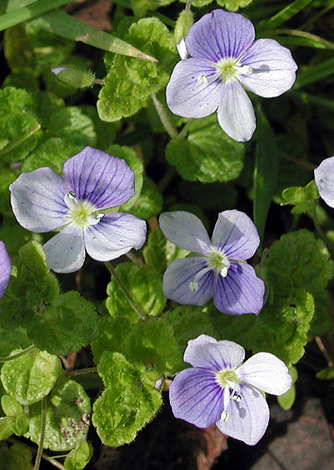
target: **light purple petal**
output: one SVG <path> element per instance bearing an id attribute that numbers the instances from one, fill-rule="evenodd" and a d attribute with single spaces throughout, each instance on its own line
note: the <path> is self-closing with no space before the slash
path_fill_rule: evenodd
<path id="1" fill-rule="evenodd" d="M 186 369 L 177 374 L 169 388 L 169 398 L 173 413 L 176 418 L 182 419 L 195 425 L 201 428 L 207 427 L 215 423 L 220 417 L 222 411 L 223 403 L 222 397 L 223 391 L 221 387 L 216 383 L 214 374 L 204 369 L 194 368 Z"/>
<path id="2" fill-rule="evenodd" d="M 320 196 L 330 207 L 334 208 L 334 156 L 321 161 L 323 162 L 314 170 L 315 182 L 319 192 Z"/>
<path id="3" fill-rule="evenodd" d="M 241 398 L 241 402 L 231 399 L 229 410 L 230 415 L 228 421 L 219 420 L 216 424 L 219 430 L 226 435 L 244 442 L 249 445 L 255 445 L 261 438 L 264 434 L 267 428 L 269 420 L 269 409 L 266 400 L 260 392 L 251 387 L 241 386 L 240 394 Z"/>
<path id="4" fill-rule="evenodd" d="M 98 224 L 87 227 L 84 234 L 85 246 L 88 254 L 94 259 L 100 261 L 107 261 L 115 259 L 128 252 L 133 248 L 140 249 L 146 241 L 146 222 L 130 214 L 120 213 L 112 213 L 104 215 Z"/>
<path id="5" fill-rule="evenodd" d="M 206 230 L 201 220 L 193 214 L 183 211 L 175 211 L 173 212 L 166 212 L 161 214 L 159 218 L 159 225 L 166 238 L 179 247 L 196 253 L 206 255 L 210 250 L 211 242 Z"/>
<path id="6" fill-rule="evenodd" d="M 64 164 L 63 169 L 63 173 L 66 181 L 70 189 L 75 192 L 77 199 L 86 200 L 92 203 L 97 209 L 101 210 L 117 206 L 126 202 L 134 195 L 134 173 L 123 159 L 116 158 L 104 152 L 91 147 L 85 147 L 80 153 L 67 160 Z"/>
<path id="7" fill-rule="evenodd" d="M 52 231 L 68 223 L 64 216 L 68 209 L 64 201 L 64 196 L 70 190 L 62 178 L 50 168 L 41 168 L 27 173 L 22 173 L 9 187 L 11 194 L 11 203 L 14 214 L 19 224 L 28 230 L 39 233 Z"/>
<path id="8" fill-rule="evenodd" d="M 236 343 L 227 340 L 217 341 L 212 337 L 203 334 L 193 340 L 190 340 L 184 354 L 184 361 L 195 367 L 205 368 L 217 372 L 225 368 L 233 369 L 240 365 L 244 359 L 245 355 L 245 351 L 244 348 Z"/>
<path id="9" fill-rule="evenodd" d="M 296 76 L 297 65 L 293 59 L 290 50 L 282 46 L 276 41 L 272 39 L 259 39 L 246 51 L 241 60 L 241 65 L 247 65 L 251 67 L 253 71 L 251 74 L 243 74 L 238 77 L 241 83 L 248 89 L 260 96 L 265 97 L 275 97 L 280 95 L 288 90 L 293 86 Z"/>
<path id="10" fill-rule="evenodd" d="M 68 66 L 58 66 L 60 67 L 56 67 L 52 69 L 51 68 L 51 72 L 56 75 L 57 75 L 62 71 L 68 68 Z"/>
<path id="11" fill-rule="evenodd" d="M 250 140 L 256 128 L 256 119 L 252 104 L 247 94 L 238 81 L 233 81 L 235 82 L 224 83 L 224 88 L 222 92 L 222 100 L 218 110 L 218 121 L 223 130 L 233 139 L 237 141 L 244 142 Z"/>
<path id="12" fill-rule="evenodd" d="M 217 309 L 223 313 L 235 315 L 248 314 L 258 314 L 263 306 L 264 300 L 265 286 L 263 281 L 257 277 L 253 267 L 245 263 L 232 263 L 225 278 L 218 276 L 214 294 L 214 303 Z"/>
<path id="13" fill-rule="evenodd" d="M 164 274 L 163 281 L 163 288 L 164 296 L 181 304 L 185 304 L 202 306 L 213 296 L 214 286 L 214 274 L 212 270 L 207 271 L 198 281 L 198 290 L 194 291 L 190 290 L 189 284 L 194 281 L 196 274 L 203 269 L 207 268 L 206 259 L 201 257 L 190 257 L 192 258 L 178 259 L 170 264 Z"/>
<path id="14" fill-rule="evenodd" d="M 207 116 L 216 111 L 221 100 L 222 86 L 221 82 L 217 79 L 207 83 L 202 83 L 201 78 L 206 77 L 208 80 L 216 74 L 216 67 L 199 60 L 190 58 L 181 61 L 175 66 L 166 89 L 166 101 L 168 106 L 173 113 L 180 116 L 188 118 L 199 118 Z"/>
<path id="15" fill-rule="evenodd" d="M 83 233 L 82 229 L 75 228 L 72 224 L 68 226 L 49 240 L 43 247 L 46 253 L 46 263 L 49 268 L 58 273 L 68 273 L 76 271 L 81 268 L 84 262 L 86 254 L 85 252 L 83 238 Z"/>
<path id="16" fill-rule="evenodd" d="M 7 287 L 10 278 L 12 265 L 11 267 L 11 261 L 6 249 L 5 245 L 1 240 L 0 243 L 0 297 L 2 297 Z"/>
<path id="17" fill-rule="evenodd" d="M 228 210 L 220 213 L 213 232 L 212 243 L 215 249 L 223 250 L 225 254 L 229 259 L 240 260 L 246 260 L 252 257 L 259 246 L 260 240 L 256 227 L 252 220 L 244 213 L 237 210 Z"/>
<path id="18" fill-rule="evenodd" d="M 215 63 L 224 58 L 229 57 L 238 58 L 242 53 L 246 49 L 251 45 L 255 37 L 255 32 L 252 23 L 242 15 L 225 11 L 221 9 L 217 9 L 205 15 L 191 27 L 186 38 L 186 46 L 189 53 L 193 57 Z"/>
<path id="19" fill-rule="evenodd" d="M 292 384 L 292 378 L 288 372 L 288 368 L 282 361 L 272 354 L 264 352 L 256 354 L 247 360 L 238 370 L 241 377 L 242 381 L 263 391 L 275 395 L 281 395 L 287 392 L 290 388 Z"/>

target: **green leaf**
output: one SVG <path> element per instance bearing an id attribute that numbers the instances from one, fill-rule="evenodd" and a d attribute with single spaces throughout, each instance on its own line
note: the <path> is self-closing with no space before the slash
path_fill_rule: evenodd
<path id="1" fill-rule="evenodd" d="M 135 15 L 136 16 L 141 17 L 146 15 L 147 10 L 151 10 L 153 11 L 157 9 L 162 6 L 166 6 L 175 1 L 176 0 L 131 0 L 131 6 Z"/>
<path id="2" fill-rule="evenodd" d="M 254 180 L 254 199 L 253 212 L 254 222 L 258 230 L 261 241 L 264 233 L 267 216 L 272 199 L 275 192 L 278 176 L 278 154 L 275 135 L 268 121 L 262 111 L 258 106 L 257 121 L 255 159 L 255 165 L 253 178 Z"/>
<path id="3" fill-rule="evenodd" d="M 298 13 L 308 5 L 313 0 L 296 0 L 289 4 L 268 20 L 262 21 L 259 25 L 262 29 L 266 28 L 267 29 L 273 29 L 281 25 Z"/>
<path id="4" fill-rule="evenodd" d="M 304 187 L 293 187 L 287 188 L 283 191 L 282 196 L 283 201 L 282 204 L 285 205 L 289 204 L 294 206 L 291 211 L 294 214 L 313 212 L 315 208 L 317 201 L 319 197 L 319 193 L 314 181 L 314 179 Z"/>
<path id="5" fill-rule="evenodd" d="M 116 157 L 121 158 L 126 161 L 126 162 L 134 172 L 135 176 L 135 193 L 133 197 L 128 201 L 120 206 L 119 207 L 119 211 L 123 212 L 123 211 L 127 212 L 134 205 L 141 193 L 143 185 L 143 173 L 144 169 L 143 164 L 140 159 L 136 152 L 132 148 L 125 146 L 113 145 L 108 148 L 107 153 Z"/>
<path id="6" fill-rule="evenodd" d="M 0 468 L 4 470 L 32 470 L 33 468 L 32 459 L 33 455 L 31 450 L 24 444 L 18 443 L 13 444 L 9 449 L 6 443 L 2 443 L 0 447 Z"/>
<path id="7" fill-rule="evenodd" d="M 169 163 L 175 167 L 182 177 L 188 180 L 193 181 L 197 180 L 206 183 L 218 181 L 225 182 L 237 178 L 243 169 L 244 145 L 229 138 L 222 130 L 217 122 L 216 114 L 208 117 L 190 121 L 187 126 L 188 130 L 188 137 L 184 140 L 172 139 L 167 146 L 166 153 L 166 157 Z"/>
<path id="8" fill-rule="evenodd" d="M 91 410 L 90 400 L 82 386 L 78 383 L 72 380 L 68 380 L 65 382 L 60 382 L 52 391 L 48 399 L 48 404 L 46 414 L 46 425 L 45 432 L 44 447 L 54 451 L 64 451 L 73 449 L 81 442 L 86 441 L 88 430 L 90 424 L 89 417 Z M 39 402 L 30 407 L 29 431 L 26 436 L 36 443 L 39 443 L 41 428 L 41 407 Z"/>
<path id="9" fill-rule="evenodd" d="M 24 405 L 36 403 L 49 394 L 62 370 L 61 363 L 58 357 L 51 355 L 45 351 L 40 351 L 33 349 L 25 354 L 5 363 L 2 367 L 1 372 L 1 379 L 6 392 L 20 403 Z M 15 350 L 12 354 L 19 352 L 21 350 Z"/>
<path id="10" fill-rule="evenodd" d="M 330 380 L 334 378 L 334 366 L 329 366 L 317 373 L 316 376 L 318 379 L 325 380 Z"/>
<path id="11" fill-rule="evenodd" d="M 84 468 L 88 463 L 92 457 L 93 451 L 92 447 L 89 443 L 85 442 L 79 442 L 76 446 L 76 448 L 71 451 L 66 457 L 64 462 L 64 466 L 66 470 L 80 470 Z"/>
<path id="12" fill-rule="evenodd" d="M 133 327 L 133 324 L 125 318 L 119 317 L 114 318 L 108 317 L 101 317 L 101 334 L 96 340 L 92 342 L 92 349 L 94 356 L 94 360 L 95 364 L 98 364 L 104 351 L 117 352 L 127 355 L 127 353 L 125 344 L 130 333 Z M 128 360 L 134 359 L 129 357 L 128 356 Z"/>
<path id="13" fill-rule="evenodd" d="M 106 445 L 117 447 L 130 442 L 135 438 L 139 430 L 147 424 L 157 412 L 161 405 L 161 395 L 159 391 L 155 389 L 152 382 L 148 381 L 146 368 L 140 364 L 130 364 L 123 355 L 118 353 L 111 353 L 106 351 L 101 357 L 98 367 L 98 371 L 107 387 L 99 398 L 94 402 L 92 421 L 102 442 Z"/>
<path id="14" fill-rule="evenodd" d="M 14 433 L 15 422 L 15 418 L 13 417 L 5 416 L 7 417 L 0 417 L 0 440 L 5 440 L 9 437 Z M 7 467 L 2 467 L 5 468 Z"/>
<path id="15" fill-rule="evenodd" d="M 87 345 L 97 337 L 99 333 L 99 319 L 95 309 L 94 305 L 82 297 L 78 292 L 71 291 L 58 296 L 56 300 L 50 305 L 40 309 L 39 314 L 35 315 L 28 327 L 28 336 L 34 344 L 39 349 L 48 351 L 50 354 L 61 355 L 66 355 L 71 352 L 78 351 L 83 347 Z"/>
<path id="16" fill-rule="evenodd" d="M 144 178 L 142 190 L 140 196 L 131 208 L 129 212 L 142 219 L 147 220 L 150 218 L 155 216 L 161 212 L 163 203 L 162 196 L 156 184 L 148 177 L 144 174 Z"/>
<path id="17" fill-rule="evenodd" d="M 298 89 L 308 85 L 317 81 L 333 75 L 334 71 L 334 58 L 332 57 L 319 64 L 310 66 L 309 68 L 303 70 L 299 73 L 295 84 L 293 89 Z"/>
<path id="18" fill-rule="evenodd" d="M 244 8 L 248 6 L 253 0 L 217 0 L 217 4 L 225 8 L 230 11 L 236 11 L 240 8 Z"/>
<path id="19" fill-rule="evenodd" d="M 18 415 L 23 413 L 23 409 L 20 403 L 12 397 L 9 395 L 3 395 L 1 398 L 1 406 L 6 416 L 12 417 L 16 417 Z"/>
<path id="20" fill-rule="evenodd" d="M 165 86 L 169 77 L 170 62 L 175 56 L 175 48 L 172 34 L 162 22 L 155 18 L 145 18 L 131 25 L 128 34 L 125 38 L 146 52 L 152 54 L 158 59 L 159 63 L 148 62 L 120 56 L 115 56 L 105 80 L 105 85 L 100 91 L 97 109 L 102 120 L 111 122 L 133 115 L 141 108 L 146 105 L 150 95 Z M 108 62 L 110 58 L 107 54 L 106 61 Z"/>
<path id="21" fill-rule="evenodd" d="M 293 383 L 291 387 L 286 393 L 282 395 L 277 397 L 277 401 L 280 406 L 283 410 L 290 410 L 293 405 L 295 401 L 296 395 L 296 390 L 295 383 L 298 377 L 298 373 L 296 368 L 292 367 L 289 371 L 289 372 L 293 379 Z"/>
<path id="22" fill-rule="evenodd" d="M 60 137 L 68 140 L 75 145 L 84 147 L 87 146 L 94 146 L 96 143 L 96 136 L 93 121 L 77 107 L 66 107 L 51 115 L 48 127 L 51 137 Z"/>
<path id="23" fill-rule="evenodd" d="M 162 292 L 162 279 L 156 276 L 156 272 L 147 266 L 128 262 L 119 264 L 115 270 L 117 274 L 135 301 L 139 308 L 149 316 L 155 316 L 160 314 L 165 306 L 166 300 Z M 110 282 L 107 287 L 107 291 L 108 297 L 106 303 L 107 308 L 111 316 L 123 316 L 128 318 L 135 322 L 139 320 L 138 316 L 134 311 L 115 279 L 112 277 Z"/>

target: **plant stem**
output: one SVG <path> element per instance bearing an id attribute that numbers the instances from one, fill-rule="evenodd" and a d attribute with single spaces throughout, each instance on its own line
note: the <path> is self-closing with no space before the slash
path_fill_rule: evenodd
<path id="1" fill-rule="evenodd" d="M 88 368 L 80 369 L 72 371 L 68 371 L 68 375 L 71 376 L 75 376 L 84 375 L 92 373 L 96 373 L 97 372 L 97 368 L 95 367 L 90 367 L 92 368 Z"/>
<path id="2" fill-rule="evenodd" d="M 41 126 L 42 125 L 38 124 L 26 134 L 24 135 L 20 138 L 12 142 L 5 147 L 0 152 L 0 156 L 6 155 L 8 153 L 14 149 L 30 137 L 38 131 L 41 127 Z"/>
<path id="3" fill-rule="evenodd" d="M 0 357 L 0 363 L 5 362 L 7 362 L 15 359 L 29 352 L 35 348 L 35 347 L 36 346 L 32 345 L 27 348 L 21 351 L 10 356 L 2 357 Z"/>
<path id="4" fill-rule="evenodd" d="M 43 453 L 43 449 L 45 434 L 46 420 L 47 400 L 45 397 L 41 402 L 41 426 L 40 437 L 34 468 L 34 470 L 39 470 L 40 465 Z"/>
<path id="5" fill-rule="evenodd" d="M 114 278 L 116 282 L 122 291 L 128 302 L 132 308 L 137 314 L 140 318 L 141 319 L 145 319 L 146 315 L 147 317 L 146 312 L 145 312 L 137 305 L 136 301 L 123 282 L 117 274 L 110 262 L 105 262 L 106 267 Z"/>
<path id="6" fill-rule="evenodd" d="M 152 93 L 151 98 L 153 102 L 160 119 L 166 131 L 171 138 L 177 138 L 178 134 L 178 132 L 174 125 L 171 122 L 167 114 L 165 109 L 161 103 L 159 101 L 156 96 L 157 95 Z"/>

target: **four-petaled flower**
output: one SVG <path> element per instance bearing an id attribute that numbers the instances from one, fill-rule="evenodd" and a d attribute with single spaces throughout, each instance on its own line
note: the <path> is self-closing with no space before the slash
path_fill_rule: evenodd
<path id="1" fill-rule="evenodd" d="M 207 116 L 218 110 L 218 121 L 223 130 L 233 139 L 239 141 L 247 141 L 251 139 L 256 126 L 255 114 L 250 100 L 243 87 L 262 97 L 277 97 L 291 88 L 295 80 L 296 65 L 289 50 L 272 39 L 260 39 L 254 42 L 256 32 L 251 22 L 239 14 L 219 10 L 215 10 L 205 15 L 191 27 L 185 40 L 187 51 L 191 57 L 180 61 L 174 69 L 167 87 L 166 94 L 167 104 L 172 112 L 185 118 L 199 118 Z"/>
<path id="2" fill-rule="evenodd" d="M 160 215 L 159 223 L 164 235 L 173 243 L 180 247 L 200 255 L 195 257 L 174 260 L 168 267 L 163 277 L 163 290 L 166 297 L 182 304 L 203 305 L 213 297 L 214 303 L 218 310 L 225 313 L 238 315 L 248 313 L 257 314 L 263 306 L 265 289 L 264 282 L 256 276 L 254 268 L 244 262 L 253 256 L 259 244 L 259 238 L 255 225 L 247 215 L 237 210 L 228 210 L 219 214 L 218 220 L 214 229 L 211 242 L 202 222 L 193 214 L 181 211 L 175 212 L 167 212 Z"/>
<path id="3" fill-rule="evenodd" d="M 269 409 L 265 398 L 259 390 L 276 395 L 282 395 L 290 389 L 292 383 L 292 379 L 285 364 L 274 355 L 264 352 L 256 354 L 243 363 L 245 356 L 245 351 L 243 347 L 231 341 L 217 341 L 208 335 L 202 335 L 197 338 L 189 341 L 184 354 L 184 361 L 191 364 L 192 368 L 186 369 L 177 374 L 169 388 L 169 397 L 174 416 L 191 423 L 200 428 L 205 428 L 215 423 L 220 431 L 228 436 L 238 439 L 250 445 L 255 445 L 265 433 L 269 420 Z"/>
<path id="4" fill-rule="evenodd" d="M 334 156 L 325 159 L 314 171 L 315 178 L 315 182 L 319 192 L 320 196 L 330 207 L 334 208 Z"/>
<path id="5" fill-rule="evenodd" d="M 0 242 L 0 298 L 2 297 L 7 287 L 10 278 L 11 272 L 11 261 L 7 252 L 5 245 L 1 240 Z"/>
<path id="6" fill-rule="evenodd" d="M 110 213 L 109 209 L 123 204 L 134 196 L 134 174 L 125 161 L 93 148 L 87 147 L 65 162 L 63 168 L 64 179 L 50 168 L 42 168 L 26 173 L 22 173 L 10 187 L 12 209 L 19 223 L 28 230 L 39 233 L 55 230 L 61 230 L 44 245 L 48 267 L 59 273 L 68 273 L 78 270 L 84 263 L 86 252 L 95 260 L 106 261 L 117 258 L 134 248 L 140 249 L 146 240 L 146 223 L 133 215 L 120 212 Z"/>

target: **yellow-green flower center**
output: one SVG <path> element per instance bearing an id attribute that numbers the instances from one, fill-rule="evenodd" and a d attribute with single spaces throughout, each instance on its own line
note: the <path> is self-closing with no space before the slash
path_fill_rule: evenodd
<path id="1" fill-rule="evenodd" d="M 223 252 L 219 251 L 213 251 L 208 255 L 208 259 L 207 262 L 208 266 L 218 272 L 224 277 L 226 277 L 230 266 L 230 263 L 228 259 Z"/>
<path id="2" fill-rule="evenodd" d="M 223 388 L 228 387 L 234 389 L 236 389 L 240 382 L 240 379 L 238 373 L 233 369 L 224 369 L 216 373 L 216 380 L 219 385 Z"/>
<path id="3" fill-rule="evenodd" d="M 89 202 L 85 200 L 78 200 L 73 192 L 69 192 L 64 198 L 65 202 L 69 209 L 68 210 L 65 217 L 74 225 L 79 228 L 84 228 L 88 226 L 97 224 L 104 215 L 97 213 L 97 210 L 94 205 Z"/>

